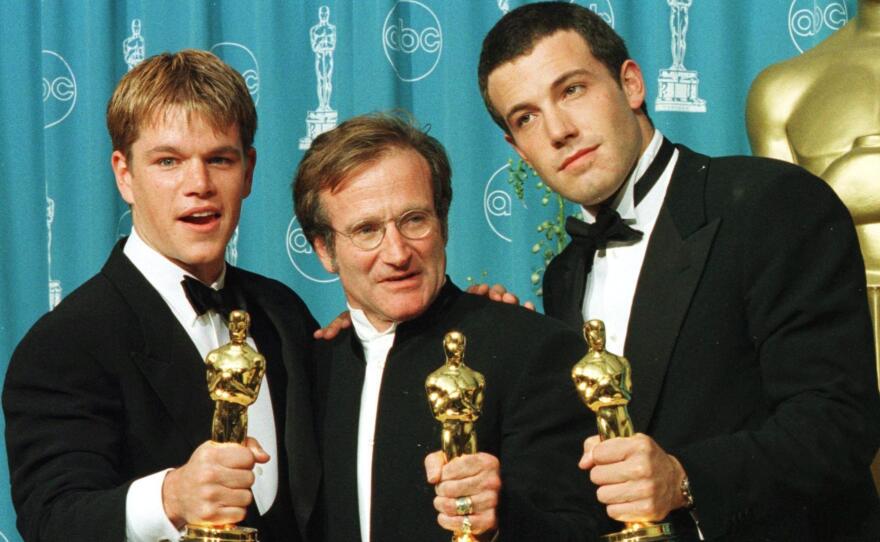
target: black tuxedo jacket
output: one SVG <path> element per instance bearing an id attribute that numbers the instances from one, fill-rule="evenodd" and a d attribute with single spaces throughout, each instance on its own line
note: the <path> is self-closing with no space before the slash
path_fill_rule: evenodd
<path id="1" fill-rule="evenodd" d="M 871 327 L 866 300 L 864 268 L 850 215 L 828 185 L 797 167 L 775 161 L 743 157 L 710 158 L 678 145 L 679 156 L 658 220 L 651 236 L 634 297 L 624 353 L 632 365 L 633 399 L 629 406 L 636 430 L 651 435 L 665 450 L 679 458 L 690 479 L 697 514 L 706 537 L 739 540 L 880 540 L 877 499 L 868 468 L 879 442 L 880 420 Z M 585 279 L 583 258 L 569 247 L 548 265 L 544 283 L 546 313 L 580 328 Z M 692 522 L 679 511 L 674 518 L 685 530 Z"/>
<path id="2" fill-rule="evenodd" d="M 466 335 L 465 363 L 486 377 L 484 406 L 476 427 L 479 450 L 499 457 L 503 484 L 499 514 L 501 540 L 551 540 L 555 542 L 593 540 L 596 531 L 588 512 L 591 491 L 577 465 L 585 436 L 595 431 L 595 417 L 580 403 L 569 373 L 586 349 L 583 339 L 553 320 L 523 309 L 460 292 L 448 279 L 439 296 L 422 316 L 399 325 L 383 373 L 373 451 L 371 517 L 371 541 L 449 542 L 451 533 L 438 526 L 433 506 L 434 488 L 425 481 L 424 456 L 440 448 L 440 424 L 434 419 L 425 394 L 425 378 L 445 362 L 442 340 L 447 331 L 457 329 Z M 316 541 L 347 542 L 360 540 L 356 465 L 360 400 L 365 368 L 362 346 L 352 330 L 347 330 L 333 341 L 316 345 L 316 396 L 319 440 L 324 474 L 315 520 Z"/>
<path id="3" fill-rule="evenodd" d="M 196 447 L 209 438 L 214 406 L 207 393 L 205 367 L 197 349 L 162 298 L 123 254 L 120 241 L 101 272 L 70 294 L 56 309 L 38 321 L 17 347 L 8 368 L 3 396 L 8 457 L 19 531 L 26 541 L 66 541 L 123 540 L 125 536 L 125 497 L 132 480 L 186 462 Z M 267 369 L 278 438 L 279 488 L 273 507 L 261 518 L 253 505 L 244 524 L 260 528 L 261 540 L 298 540 L 314 504 L 320 469 L 313 434 L 306 367 L 316 323 L 298 296 L 281 283 L 229 266 L 226 281 L 239 287 L 243 305 L 252 314 L 252 336 L 268 360 Z"/>

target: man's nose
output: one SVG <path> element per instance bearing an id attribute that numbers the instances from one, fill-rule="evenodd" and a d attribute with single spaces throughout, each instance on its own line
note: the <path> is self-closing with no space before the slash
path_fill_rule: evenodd
<path id="1" fill-rule="evenodd" d="M 190 160 L 189 164 L 185 171 L 186 178 L 184 180 L 187 195 L 203 196 L 213 194 L 215 187 L 211 178 L 211 175 L 207 164 L 200 160 Z"/>
<path id="2" fill-rule="evenodd" d="M 388 264 L 396 267 L 400 267 L 407 264 L 412 254 L 412 249 L 408 241 L 400 232 L 392 221 L 386 225 L 385 235 L 380 247 L 382 260 Z"/>
<path id="3" fill-rule="evenodd" d="M 564 146 L 569 139 L 577 135 L 577 129 L 576 125 L 572 120 L 569 113 L 558 107 L 553 107 L 546 110 L 544 116 L 544 127 L 553 145 L 558 148 Z"/>

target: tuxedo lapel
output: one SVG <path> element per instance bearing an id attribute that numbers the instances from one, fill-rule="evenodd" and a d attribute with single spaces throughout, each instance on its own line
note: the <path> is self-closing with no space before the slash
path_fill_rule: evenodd
<path id="1" fill-rule="evenodd" d="M 721 219 L 706 223 L 703 195 L 708 164 L 708 158 L 679 147 L 680 154 L 664 203 L 650 239 L 636 288 L 628 326 L 625 354 L 632 365 L 633 398 L 629 408 L 636 431 L 647 430 L 683 322 L 698 284 Z"/>
<path id="2" fill-rule="evenodd" d="M 586 282 L 586 264 L 582 251 L 576 250 L 569 244 L 563 251 L 551 261 L 545 273 L 543 284 L 544 310 L 545 314 L 563 321 L 576 329 L 581 329 L 583 325 L 583 313 L 582 308 Z"/>
<path id="3" fill-rule="evenodd" d="M 147 281 L 122 252 L 122 240 L 114 249 L 102 272 L 117 288 L 139 319 L 143 336 L 143 349 L 131 352 L 132 361 L 141 371 L 160 400 L 167 413 L 193 448 L 209 439 L 213 406 L 208 394 L 205 365 L 196 347 L 159 294 Z M 204 390 L 203 394 L 193 394 L 193 390 Z"/>
<path id="4" fill-rule="evenodd" d="M 304 528 L 307 524 L 315 503 L 321 472 L 314 431 L 314 420 L 310 389 L 310 379 L 306 369 L 311 360 L 311 337 L 303 338 L 296 334 L 305 327 L 304 322 L 292 321 L 292 317 L 299 317 L 292 307 L 280 306 L 271 294 L 241 279 L 239 270 L 229 267 L 249 305 L 262 311 L 280 341 L 280 358 L 269 361 L 275 365 L 270 371 L 270 378 L 277 376 L 270 385 L 276 412 L 283 412 L 284 425 L 278 434 L 284 436 L 283 444 L 288 453 L 287 459 L 291 497 L 298 525 Z M 284 392 L 283 401 L 277 392 Z"/>

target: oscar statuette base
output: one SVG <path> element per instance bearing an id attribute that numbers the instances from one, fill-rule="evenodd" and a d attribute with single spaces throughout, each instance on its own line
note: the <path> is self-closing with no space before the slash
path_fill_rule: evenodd
<path id="1" fill-rule="evenodd" d="M 601 542 L 673 542 L 675 538 L 670 524 L 633 523 L 627 525 L 627 528 L 619 532 L 607 534 L 600 537 Z"/>
<path id="2" fill-rule="evenodd" d="M 181 539 L 182 542 L 259 542 L 257 529 L 248 527 L 230 526 L 223 527 L 213 526 L 201 526 L 187 525 L 186 531 Z"/>

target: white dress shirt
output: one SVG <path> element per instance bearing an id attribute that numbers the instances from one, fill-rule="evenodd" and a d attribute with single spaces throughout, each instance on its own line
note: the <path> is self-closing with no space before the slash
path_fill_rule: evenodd
<path id="1" fill-rule="evenodd" d="M 610 241 L 606 249 L 596 251 L 592 269 L 587 278 L 582 311 L 585 320 L 600 319 L 604 321 L 606 330 L 606 346 L 608 351 L 622 355 L 624 348 L 634 294 L 649 240 L 659 214 L 678 155 L 678 149 L 674 150 L 669 162 L 655 184 L 636 208 L 634 201 L 634 187 L 638 179 L 646 172 L 661 147 L 663 135 L 655 129 L 653 138 L 620 191 L 611 205 L 620 215 L 626 224 L 642 232 L 642 238 L 635 242 Z M 597 209 L 592 211 L 582 207 L 585 222 L 595 222 Z"/>
<path id="2" fill-rule="evenodd" d="M 145 243 L 133 229 L 122 251 L 164 300 L 194 343 L 202 359 L 206 358 L 208 353 L 229 341 L 228 329 L 222 317 L 213 311 L 198 316 L 188 300 L 181 285 L 184 276 L 191 275 L 170 261 Z M 126 539 L 131 542 L 154 542 L 158 540 L 178 541 L 181 534 L 169 520 L 165 514 L 162 498 L 162 487 L 165 476 L 171 468 L 134 480 L 127 493 L 126 500 Z M 278 483 L 277 445 L 273 412 L 267 379 L 264 374 L 258 399 L 248 409 L 248 435 L 256 438 L 271 458 L 268 462 L 254 466 L 255 481 L 252 490 L 257 507 L 261 514 L 270 508 L 276 496 Z M 209 286 L 218 290 L 225 284 L 225 265 L 219 279 Z M 252 347 L 257 348 L 250 336 L 246 339 Z M 203 393 L 209 393 L 206 386 Z"/>
<path id="3" fill-rule="evenodd" d="M 371 324 L 362 310 L 352 308 L 349 304 L 349 309 L 354 330 L 363 348 L 366 363 L 364 384 L 362 390 L 358 428 L 357 470 L 358 506 L 362 542 L 370 542 L 370 536 L 372 470 L 375 430 L 379 397 L 383 373 L 388 354 L 394 342 L 397 324 L 393 323 L 387 330 L 380 332 Z"/>

